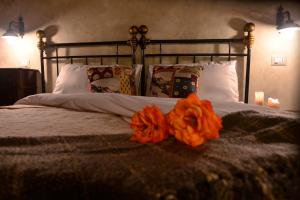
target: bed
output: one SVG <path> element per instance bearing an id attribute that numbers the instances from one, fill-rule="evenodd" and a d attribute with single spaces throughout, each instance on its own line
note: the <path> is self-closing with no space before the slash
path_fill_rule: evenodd
<path id="1" fill-rule="evenodd" d="M 169 112 L 179 99 L 175 98 L 151 97 L 145 96 L 147 79 L 146 74 L 147 69 L 141 68 L 141 83 L 135 92 L 143 94 L 133 96 L 115 93 L 43 93 L 27 97 L 18 101 L 15 105 L 0 107 L 0 199 L 157 199 L 161 200 L 184 199 L 294 199 L 299 191 L 298 172 L 300 162 L 298 158 L 297 133 L 300 127 L 299 117 L 292 113 L 260 106 L 248 104 L 249 76 L 253 27 L 246 29 L 247 34 L 245 38 L 235 39 L 166 40 L 149 40 L 146 36 L 147 30 L 146 26 L 130 28 L 131 38 L 127 41 L 80 43 L 64 43 L 48 44 L 44 41 L 45 33 L 38 31 L 41 60 L 42 91 L 45 92 L 45 60 L 53 60 L 59 72 L 59 59 L 69 59 L 72 65 L 75 59 L 84 59 L 87 65 L 90 58 L 98 58 L 102 63 L 102 58 L 109 57 L 115 58 L 117 64 L 119 58 L 128 58 L 132 65 L 141 63 L 144 67 L 151 57 L 157 57 L 161 60 L 165 56 L 175 56 L 177 62 L 181 56 L 194 58 L 204 56 L 212 57 L 223 56 L 229 59 L 238 56 L 246 57 L 246 70 L 244 102 L 212 100 L 213 109 L 222 118 L 223 124 L 219 139 L 209 141 L 197 147 L 190 147 L 171 138 L 157 144 L 141 144 L 130 140 L 132 133 L 129 123 L 133 114 L 148 105 L 156 105 L 165 113 Z M 162 45 L 167 43 L 186 44 L 192 43 L 229 44 L 229 53 L 162 53 Z M 58 56 L 59 48 L 97 45 L 113 45 L 117 49 L 114 54 L 72 55 Z M 246 44 L 247 53 L 231 53 L 232 42 Z M 152 45 L 159 45 L 159 53 L 148 53 L 146 49 Z M 130 53 L 122 54 L 118 51 L 120 46 L 124 46 Z M 47 48 L 51 48 L 55 55 L 46 55 Z M 136 53 L 140 47 L 141 55 L 140 61 Z"/>

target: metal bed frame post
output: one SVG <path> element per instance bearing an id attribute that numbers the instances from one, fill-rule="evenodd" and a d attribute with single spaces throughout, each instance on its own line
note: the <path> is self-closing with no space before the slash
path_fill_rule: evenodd
<path id="1" fill-rule="evenodd" d="M 37 45 L 39 50 L 40 50 L 40 56 L 41 72 L 41 77 L 42 91 L 44 94 L 45 90 L 45 80 L 44 75 L 45 77 L 44 62 L 44 53 L 47 45 L 45 40 L 44 42 L 45 34 L 46 33 L 42 30 L 38 30 L 37 33 L 36 33 L 39 40 Z"/>
<path id="2" fill-rule="evenodd" d="M 136 52 L 138 44 L 137 33 L 138 35 L 138 27 L 134 25 L 130 27 L 129 32 L 131 36 L 131 37 L 127 42 L 127 44 L 131 47 L 132 59 L 132 64 L 135 65 L 136 63 Z"/>
<path id="3" fill-rule="evenodd" d="M 143 66 L 142 69 L 141 76 L 141 95 L 144 96 L 145 96 L 146 92 L 146 83 L 145 85 L 146 79 L 145 62 L 145 50 L 147 46 L 148 43 L 150 43 L 150 39 L 149 41 L 146 37 L 146 33 L 147 35 L 148 30 L 147 26 L 143 25 L 142 25 L 138 28 L 138 32 L 142 35 L 141 36 L 139 40 L 139 45 L 141 49 L 141 54 L 142 60 L 141 62 Z"/>
<path id="4" fill-rule="evenodd" d="M 247 23 L 244 27 L 244 42 L 247 48 L 247 53 L 246 68 L 246 72 L 245 89 L 245 97 L 244 102 L 247 103 L 248 103 L 249 99 L 249 90 L 250 74 L 250 70 L 251 64 L 250 66 L 251 54 L 251 49 L 253 45 L 254 41 L 254 37 L 253 32 L 255 29 L 255 25 L 252 23 Z"/>

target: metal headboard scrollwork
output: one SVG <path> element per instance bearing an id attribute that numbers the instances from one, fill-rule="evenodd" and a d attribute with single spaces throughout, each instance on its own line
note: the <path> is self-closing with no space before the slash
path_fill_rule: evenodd
<path id="1" fill-rule="evenodd" d="M 146 33 L 148 32 L 148 28 L 143 25 L 139 28 L 139 32 L 141 36 L 139 43 L 142 53 L 142 63 L 145 67 L 145 59 L 149 57 L 158 57 L 161 64 L 163 57 L 176 57 L 176 63 L 179 63 L 179 57 L 192 57 L 195 63 L 197 57 L 210 57 L 212 62 L 214 57 L 228 57 L 228 60 L 231 60 L 232 57 L 246 57 L 246 71 L 245 75 L 244 96 L 244 102 L 248 104 L 249 92 L 250 68 L 251 53 L 251 49 L 253 45 L 254 41 L 254 37 L 253 32 L 256 26 L 252 23 L 247 23 L 244 27 L 244 38 L 213 39 L 186 39 L 164 40 L 150 40 L 146 38 Z M 177 45 L 188 44 L 228 44 L 228 53 L 162 53 L 162 45 L 170 45 L 173 44 Z M 231 50 L 233 44 L 243 44 L 246 48 L 246 53 L 242 52 L 238 53 L 233 53 Z M 146 48 L 150 45 L 159 45 L 159 53 L 146 53 Z M 146 77 L 145 69 L 142 72 L 142 81 L 140 82 L 145 83 Z M 146 90 L 145 85 L 144 83 L 142 86 L 142 95 L 144 95 Z"/>
<path id="2" fill-rule="evenodd" d="M 59 70 L 59 60 L 70 60 L 71 63 L 73 63 L 74 59 L 85 59 L 85 64 L 88 64 L 90 58 L 100 58 L 101 65 L 103 62 L 103 58 L 115 58 L 116 64 L 120 63 L 119 62 L 119 58 L 130 58 L 132 65 L 136 64 L 136 52 L 138 44 L 138 40 L 137 36 L 138 32 L 138 27 L 132 27 L 128 30 L 131 36 L 129 40 L 119 41 L 113 41 L 91 42 L 65 43 L 54 43 L 48 44 L 46 40 L 46 33 L 42 30 L 37 30 L 37 36 L 39 40 L 37 45 L 40 51 L 41 76 L 42 90 L 43 94 L 46 90 L 45 71 L 45 60 L 56 60 L 56 70 L 58 76 Z M 58 53 L 58 49 L 62 48 L 95 47 L 104 47 L 112 46 L 116 46 L 116 52 L 113 54 L 107 54 L 85 55 L 68 55 L 60 56 Z M 131 48 L 131 54 L 120 54 L 119 49 L 120 46 L 127 46 Z M 46 51 L 50 49 L 54 50 L 56 56 L 48 56 Z"/>

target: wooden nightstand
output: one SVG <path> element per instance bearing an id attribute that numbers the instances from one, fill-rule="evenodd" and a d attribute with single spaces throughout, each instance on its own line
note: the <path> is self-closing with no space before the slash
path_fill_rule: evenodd
<path id="1" fill-rule="evenodd" d="M 14 103 L 18 100 L 26 96 L 34 94 L 37 92 L 37 73 L 38 71 L 33 69 L 19 68 L 0 68 L 0 105 L 10 105 Z"/>

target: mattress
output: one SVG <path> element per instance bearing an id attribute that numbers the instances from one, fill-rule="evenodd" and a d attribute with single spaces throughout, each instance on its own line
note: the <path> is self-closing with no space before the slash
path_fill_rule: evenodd
<path id="1" fill-rule="evenodd" d="M 177 99 L 173 99 L 142 97 L 133 97 L 115 94 L 87 94 L 65 95 L 41 94 L 28 97 L 19 101 L 16 106 L 0 107 L 0 199 L 150 199 L 292 199 L 299 189 L 298 172 L 300 165 L 296 140 L 300 124 L 298 116 L 290 113 L 258 106 L 229 102 L 213 102 L 214 108 L 217 114 L 222 117 L 223 125 L 219 139 L 210 141 L 196 148 L 187 146 L 171 138 L 159 144 L 140 144 L 129 140 L 132 132 L 129 126 L 130 117 L 146 105 L 154 104 L 160 107 L 163 112 L 167 113 L 176 103 Z"/>

